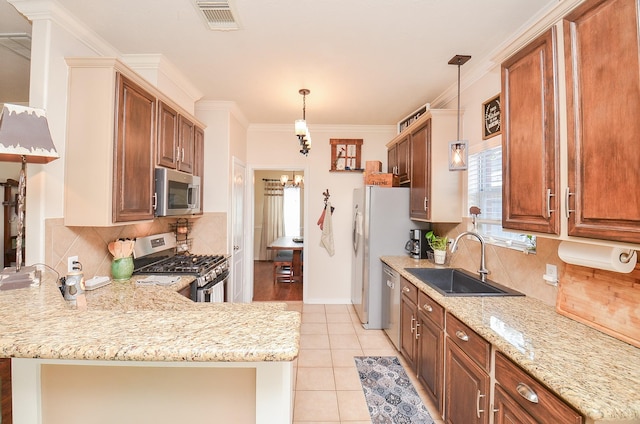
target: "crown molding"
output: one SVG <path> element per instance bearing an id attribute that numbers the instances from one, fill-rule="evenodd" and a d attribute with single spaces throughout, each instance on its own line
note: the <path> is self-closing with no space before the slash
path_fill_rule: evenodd
<path id="1" fill-rule="evenodd" d="M 234 101 L 221 101 L 205 100 L 201 100 L 195 103 L 195 111 L 223 111 L 227 112 L 232 116 L 238 120 L 244 128 L 249 128 L 250 124 L 248 120 L 244 114 Z"/>

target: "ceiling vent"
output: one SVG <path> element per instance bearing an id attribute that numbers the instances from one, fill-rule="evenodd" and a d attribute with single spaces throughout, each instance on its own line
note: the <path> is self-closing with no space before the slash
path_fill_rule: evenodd
<path id="1" fill-rule="evenodd" d="M 240 28 L 237 20 L 234 15 L 233 7 L 230 0 L 214 1 L 194 0 L 195 5 L 202 15 L 210 30 L 235 30 Z"/>

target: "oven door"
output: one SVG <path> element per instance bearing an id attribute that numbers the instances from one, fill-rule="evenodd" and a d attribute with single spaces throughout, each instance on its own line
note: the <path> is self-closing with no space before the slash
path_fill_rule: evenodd
<path id="1" fill-rule="evenodd" d="M 229 276 L 229 271 L 226 272 L 204 286 L 197 288 L 196 293 L 196 297 L 195 301 L 198 302 L 221 303 L 225 301 L 225 287 L 227 283 Z"/>

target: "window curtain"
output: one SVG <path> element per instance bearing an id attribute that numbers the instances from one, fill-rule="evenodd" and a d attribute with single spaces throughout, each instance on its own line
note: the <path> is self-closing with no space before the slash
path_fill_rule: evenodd
<path id="1" fill-rule="evenodd" d="M 284 218 L 283 195 L 283 187 L 279 180 L 264 180 L 264 199 L 263 206 L 262 229 L 259 254 L 259 260 L 272 260 L 273 256 L 273 252 L 266 248 L 271 242 L 284 235 Z"/>

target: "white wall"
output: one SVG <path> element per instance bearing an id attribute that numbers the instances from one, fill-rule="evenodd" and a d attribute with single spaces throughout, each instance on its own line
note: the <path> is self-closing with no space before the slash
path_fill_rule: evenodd
<path id="1" fill-rule="evenodd" d="M 306 157 L 300 154 L 298 140 L 293 134 L 293 121 L 286 125 L 251 125 L 248 132 L 247 145 L 247 168 L 251 174 L 256 169 L 304 169 L 305 181 L 305 195 L 304 290 L 304 300 L 308 303 L 350 303 L 351 269 L 351 251 L 352 195 L 353 189 L 363 185 L 363 173 L 355 172 L 329 172 L 331 159 L 329 138 L 362 138 L 364 142 L 362 149 L 362 167 L 368 159 L 383 161 L 383 170 L 386 170 L 386 143 L 392 139 L 396 133 L 394 126 L 314 126 L 311 122 L 310 127 L 313 142 L 310 154 Z M 316 224 L 324 206 L 322 193 L 327 189 L 331 194 L 330 201 L 335 208 L 332 218 L 334 233 L 335 255 L 331 258 L 325 249 L 319 246 L 321 231 Z M 254 216 L 247 223 L 247 228 L 254 228 Z M 253 189 L 247 199 L 253 199 Z M 248 180 L 252 181 L 253 175 L 249 175 Z"/>

